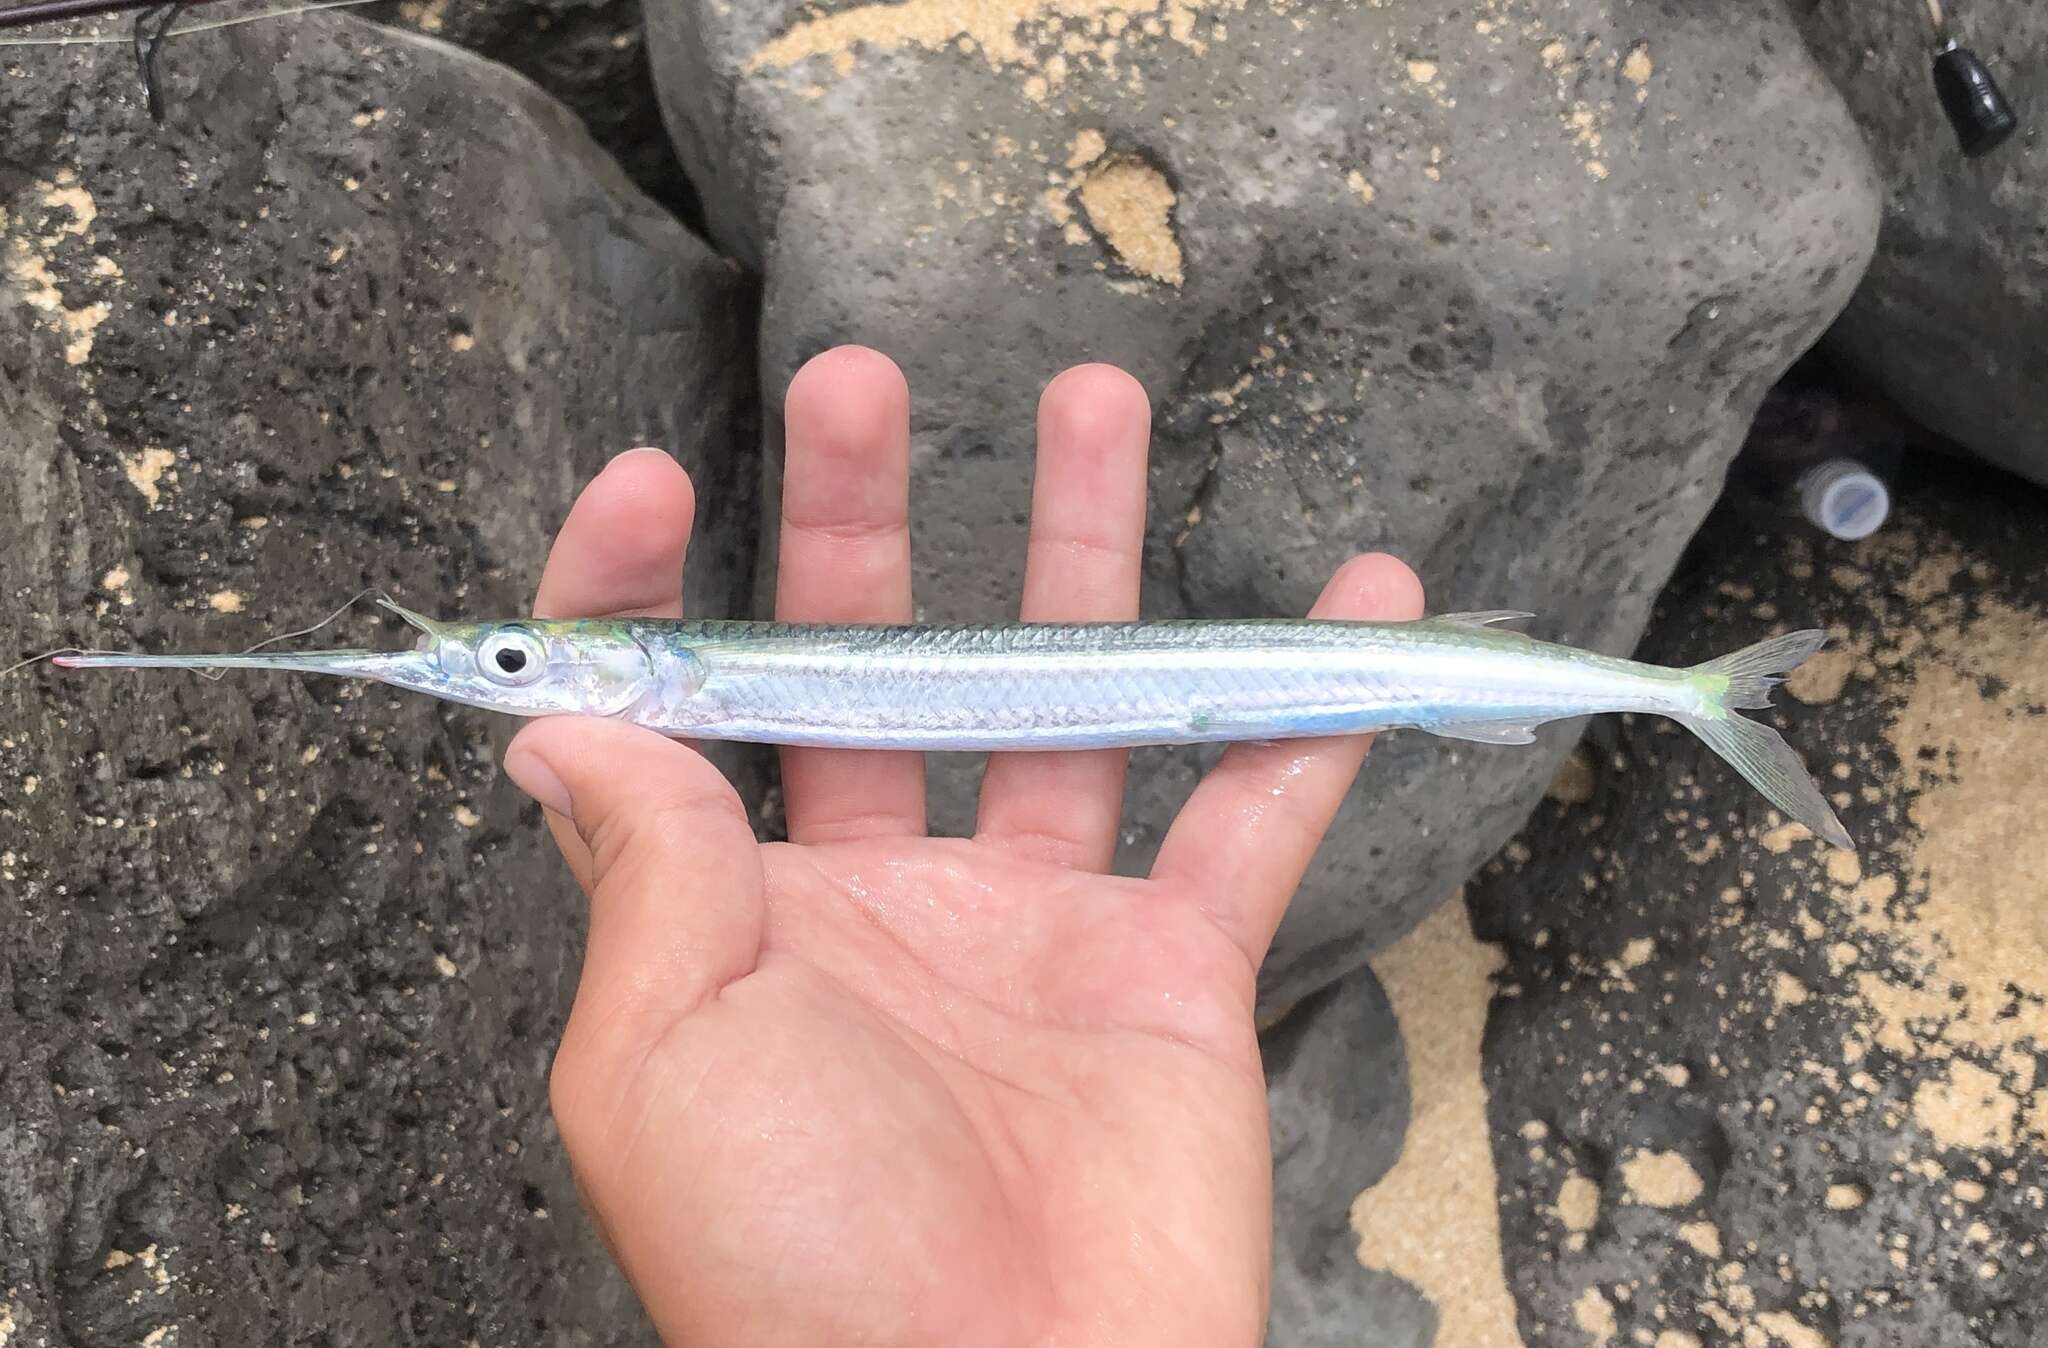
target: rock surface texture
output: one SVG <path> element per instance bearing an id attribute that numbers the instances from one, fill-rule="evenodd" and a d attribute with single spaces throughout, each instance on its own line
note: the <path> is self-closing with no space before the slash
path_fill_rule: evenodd
<path id="1" fill-rule="evenodd" d="M 1775 500 L 1733 500 L 1716 513 L 1661 604 L 1644 646 L 1656 658 L 1688 659 L 1774 627 L 1827 626 L 1838 640 L 1784 686 L 1769 716 L 1807 756 L 1841 804 L 1860 851 L 1827 850 L 1783 822 L 1688 737 L 1655 721 L 1598 721 L 1528 827 L 1468 890 L 1474 946 L 1460 905 L 1375 962 L 1406 1035 L 1416 1118 L 1399 1164 L 1353 1206 L 1358 1286 L 1390 1269 L 1422 1292 L 1447 1321 L 1436 1343 L 1508 1348 L 1754 1344 L 1769 1348 L 2038 1345 L 2048 1321 L 2048 1090 L 2048 931 L 2040 917 L 2044 828 L 2035 781 L 2048 746 L 2048 610 L 2038 492 L 1923 465 L 1898 482 L 1895 522 L 1863 545 L 1820 538 Z M 1482 1049 L 1447 1077 L 1431 1074 L 1430 1055 L 1456 1052 L 1470 1008 L 1490 1006 Z M 1455 1143 L 1462 1102 L 1484 1097 L 1478 1145 Z M 1431 1178 L 1409 1191 L 1396 1183 L 1419 1151 Z M 1461 1203 L 1462 1182 L 1484 1173 L 1487 1202 Z"/>
<path id="2" fill-rule="evenodd" d="M 639 0 L 381 0 L 369 12 L 374 17 L 449 41 L 506 65 L 531 79 L 576 114 L 599 143 L 642 190 L 692 224 L 697 221 L 698 205 L 663 126 L 646 58 Z"/>
<path id="3" fill-rule="evenodd" d="M 326 15 L 182 40 L 167 51 L 172 126 L 150 127 L 123 48 L 7 53 L 0 90 L 8 147 L 0 171 L 0 593 L 0 651 L 74 645 L 229 648 L 311 621 L 366 584 L 442 614 L 518 612 L 574 490 L 618 447 L 663 444 L 696 470 L 710 499 L 751 500 L 752 398 L 746 284 L 627 184 L 562 110 L 520 78 L 454 49 Z M 40 669 L 0 679 L 0 1342 L 31 1345 L 644 1343 L 640 1313 L 583 1219 L 546 1112 L 547 1069 L 578 963 L 582 911 L 522 798 L 495 775 L 505 725 L 421 699 L 265 675 L 212 684 L 189 676 L 70 676 Z M 748 591 L 744 510 L 707 516 L 693 560 L 692 603 L 724 611 Z M 335 644 L 396 639 L 360 615 L 337 625 Z"/>
<path id="4" fill-rule="evenodd" d="M 1343 558 L 1369 547 L 1397 551 L 1420 570 L 1436 609 L 1514 606 L 1540 611 L 1537 634 L 1622 652 L 1709 504 L 1762 392 L 1844 303 L 1873 246 L 1878 188 L 1846 112 L 1775 6 L 1744 7 L 1742 22 L 1677 6 L 1612 9 L 1505 0 L 1451 10 L 1417 2 L 1312 5 L 1281 0 L 916 0 L 828 5 L 649 0 L 648 33 L 657 84 L 717 242 L 764 273 L 762 380 L 771 404 L 797 364 L 829 343 L 858 339 L 898 358 L 913 384 L 920 600 L 931 618 L 984 619 L 1012 611 L 1023 548 L 1031 410 L 1044 380 L 1080 360 L 1119 362 L 1145 381 L 1159 409 L 1147 610 L 1151 615 L 1297 615 Z M 1273 1007 L 1339 978 L 1434 907 L 1523 820 L 1571 741 L 1568 729 L 1536 749 L 1491 751 L 1396 735 L 1383 742 L 1281 934 L 1264 980 Z M 1134 785 L 1124 865 L 1141 866 L 1205 760 L 1191 751 L 1150 756 Z M 939 825 L 971 822 L 972 771 L 949 764 L 934 778 Z"/>
<path id="5" fill-rule="evenodd" d="M 1986 60 L 2022 118 L 2021 132 L 1978 161 L 1964 158 L 1933 94 L 1926 18 L 1917 4 L 1875 5 L 1806 0 L 1793 6 L 1811 51 L 1846 99 L 1873 152 L 1888 197 L 1878 247 L 1864 282 L 1829 338 L 1830 349 L 1918 419 L 1993 463 L 2048 483 L 2048 319 L 2048 154 L 2040 136 L 2048 111 L 2048 11 L 2022 0 L 1976 0 L 1951 7 L 1959 39 Z"/>

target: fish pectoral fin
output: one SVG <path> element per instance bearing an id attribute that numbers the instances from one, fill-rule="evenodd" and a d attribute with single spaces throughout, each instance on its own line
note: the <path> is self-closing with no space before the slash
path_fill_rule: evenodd
<path id="1" fill-rule="evenodd" d="M 1479 743 L 1507 745 L 1523 745 L 1535 742 L 1535 727 L 1532 723 L 1512 721 L 1477 721 L 1449 723 L 1419 728 L 1437 736 Z"/>
<path id="2" fill-rule="evenodd" d="M 1436 624 L 1466 627 L 1484 627 L 1505 623 L 1515 623 L 1533 619 L 1536 615 L 1530 612 L 1515 610 L 1486 610 L 1436 615 L 1424 620 Z"/>

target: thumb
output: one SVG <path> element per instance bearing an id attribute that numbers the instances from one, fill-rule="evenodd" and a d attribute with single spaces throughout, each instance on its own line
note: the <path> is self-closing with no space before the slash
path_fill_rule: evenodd
<path id="1" fill-rule="evenodd" d="M 590 899 L 588 946 L 573 1017 L 588 1024 L 647 1023 L 638 1012 L 652 1012 L 655 1024 L 690 1013 L 729 983 L 752 971 L 759 953 L 763 926 L 763 877 L 756 841 L 739 797 L 723 776 L 696 751 L 648 730 L 592 718 L 548 718 L 531 723 L 516 736 L 504 757 L 505 772 L 519 787 L 572 830 L 587 856 L 573 861 Z"/>

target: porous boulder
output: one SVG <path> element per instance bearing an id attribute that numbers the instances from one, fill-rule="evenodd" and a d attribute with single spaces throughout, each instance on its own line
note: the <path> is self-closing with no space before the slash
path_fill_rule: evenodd
<path id="1" fill-rule="evenodd" d="M 1391 549 L 1418 567 L 1435 609 L 1527 607 L 1539 635 L 1620 653 L 1633 647 L 1655 594 L 1710 504 L 1760 397 L 1845 302 L 1873 246 L 1879 190 L 1851 121 L 1781 11 L 1585 10 L 1547 3 L 1312 5 L 1275 0 L 1000 0 L 982 4 L 648 1 L 649 49 L 670 124 L 720 245 L 764 272 L 763 383 L 771 404 L 798 363 L 831 343 L 857 339 L 894 355 L 913 383 L 920 611 L 933 619 L 993 619 L 1014 608 L 1029 494 L 1029 426 L 1039 388 L 1062 367 L 1093 358 L 1140 376 L 1159 407 L 1145 608 L 1152 615 L 1299 615 L 1337 564 L 1361 548 Z M 1435 906 L 1524 819 L 1576 733 L 1563 726 L 1528 751 L 1443 744 L 1412 733 L 1383 740 L 1293 909 L 1263 976 L 1266 1005 L 1279 1006 L 1353 969 Z M 1209 755 L 1151 753 L 1134 780 L 1123 866 L 1141 866 Z M 935 776 L 938 823 L 958 829 L 972 820 L 972 766 L 948 763 Z"/>
<path id="2" fill-rule="evenodd" d="M 596 140 L 641 189 L 688 221 L 696 219 L 696 200 L 663 126 L 644 51 L 644 29 L 639 0 L 381 0 L 368 12 L 379 19 L 452 42 L 526 75 L 579 116 Z"/>
<path id="3" fill-rule="evenodd" d="M 627 184 L 566 113 L 521 78 L 450 47 L 330 15 L 182 39 L 164 50 L 171 125 L 151 127 L 123 47 L 9 52 L 0 97 L 9 146 L 0 173 L 0 661 L 56 646 L 229 649 L 313 620 L 368 584 L 447 616 L 519 613 L 573 493 L 620 447 L 662 444 L 695 470 L 710 501 L 692 560 L 692 603 L 722 612 L 746 593 L 753 426 L 746 282 Z M 0 1339 L 14 1343 L 642 1343 L 652 1337 L 580 1209 L 546 1110 L 548 1065 L 578 967 L 582 910 L 530 807 L 495 771 L 507 723 L 416 697 L 283 676 L 71 675 L 40 667 L 0 679 Z M 399 639 L 358 615 L 322 634 L 335 645 Z"/>
<path id="4" fill-rule="evenodd" d="M 2022 0 L 1976 0 L 1952 7 L 1956 38 L 1985 59 L 2021 117 L 2021 131 L 1979 160 L 1966 158 L 1940 108 L 1929 72 L 1930 31 L 1920 5 L 1806 4 L 1793 7 L 1815 59 L 1832 77 L 1870 145 L 1887 197 L 1877 251 L 1862 284 L 1827 340 L 1832 352 L 1918 420 L 1986 460 L 2044 483 L 2048 478 L 2048 289 L 2048 245 L 2040 225 L 2048 210 L 2048 168 L 2038 130 L 2048 111 L 2048 11 Z"/>

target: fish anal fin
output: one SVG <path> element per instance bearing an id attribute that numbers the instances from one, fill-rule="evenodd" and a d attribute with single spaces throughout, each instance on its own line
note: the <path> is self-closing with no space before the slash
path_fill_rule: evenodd
<path id="1" fill-rule="evenodd" d="M 1486 627 L 1499 624 L 1524 622 L 1533 619 L 1536 615 L 1530 612 L 1504 609 L 1442 614 L 1429 617 L 1427 621 L 1443 625 L 1467 627 Z"/>
<path id="2" fill-rule="evenodd" d="M 1524 745 L 1536 742 L 1534 723 L 1515 721 L 1475 721 L 1471 722 L 1457 722 L 1421 727 L 1429 733 L 1442 737 L 1486 744 L 1511 745 Z"/>

